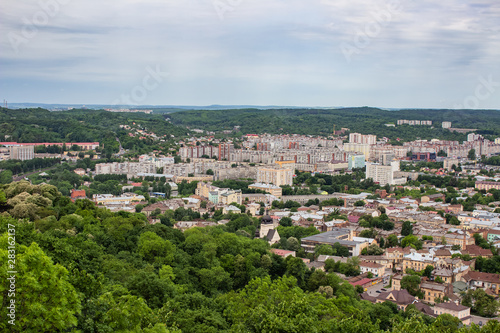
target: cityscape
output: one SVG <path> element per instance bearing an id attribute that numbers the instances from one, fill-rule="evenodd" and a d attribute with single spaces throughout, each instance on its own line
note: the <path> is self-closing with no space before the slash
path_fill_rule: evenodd
<path id="1" fill-rule="evenodd" d="M 119 1 L 6 0 L 1 4 L 2 26 L 0 133 L 0 332 L 165 333 L 268 332 L 406 332 L 433 333 L 500 332 L 500 161 L 499 4 L 490 0 L 455 2 L 293 0 Z"/>

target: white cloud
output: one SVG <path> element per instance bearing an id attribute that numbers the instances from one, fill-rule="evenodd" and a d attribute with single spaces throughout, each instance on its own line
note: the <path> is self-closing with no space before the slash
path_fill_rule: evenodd
<path id="1" fill-rule="evenodd" d="M 164 104 L 213 104 L 218 103 L 289 104 L 318 105 L 443 106 L 441 101 L 454 99 L 457 94 L 468 94 L 478 76 L 499 68 L 500 48 L 498 21 L 500 5 L 493 0 L 458 2 L 454 0 L 433 1 L 400 0 L 401 9 L 386 16 L 387 5 L 396 1 L 348 0 L 265 0 L 220 1 L 230 6 L 221 20 L 212 0 L 119 0 L 102 1 L 40 0 L 44 3 L 56 1 L 63 2 L 45 24 L 38 25 L 36 33 L 19 44 L 16 52 L 8 38 L 14 34 L 22 36 L 23 29 L 43 10 L 38 1 L 4 0 L 0 5 L 4 18 L 0 23 L 0 49 L 1 84 L 7 100 L 32 101 L 33 89 L 44 89 L 43 83 L 65 89 L 65 103 L 80 99 L 80 91 L 87 91 L 86 103 L 105 103 L 114 94 L 141 81 L 147 66 L 160 66 L 171 74 L 166 84 L 150 95 L 145 103 Z M 358 36 L 368 31 L 372 35 L 348 63 L 341 49 L 342 43 L 354 44 Z M 484 107 L 499 107 L 499 98 L 497 94 L 484 103 Z M 23 85 L 31 79 L 41 83 L 38 87 Z M 436 96 L 436 89 L 441 89 L 440 96 Z M 377 29 L 377 17 L 382 21 Z"/>

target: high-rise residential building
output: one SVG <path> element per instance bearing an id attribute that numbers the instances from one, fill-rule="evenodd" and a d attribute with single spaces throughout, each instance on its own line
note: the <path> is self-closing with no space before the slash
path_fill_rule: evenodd
<path id="1" fill-rule="evenodd" d="M 377 163 L 366 163 L 366 179 L 372 178 L 375 182 L 381 185 L 387 185 L 385 184 L 394 185 L 402 184 L 406 183 L 406 178 L 401 178 L 395 177 L 395 172 L 399 171 L 399 160 L 395 160 L 386 165 Z"/>
<path id="2" fill-rule="evenodd" d="M 358 133 L 351 133 L 349 136 L 349 143 L 366 144 L 373 145 L 371 144 L 376 144 L 376 136 L 374 135 L 365 135 Z"/>
<path id="3" fill-rule="evenodd" d="M 355 152 L 360 153 L 364 155 L 366 160 L 368 160 L 371 152 L 372 147 L 373 146 L 369 144 L 351 143 L 345 143 L 343 146 L 343 150 L 347 152 Z"/>
<path id="4" fill-rule="evenodd" d="M 352 155 L 348 157 L 348 169 L 350 170 L 360 168 L 364 168 L 365 166 L 365 156 L 363 155 Z"/>
<path id="5" fill-rule="evenodd" d="M 257 182 L 261 183 L 272 184 L 277 186 L 288 185 L 292 186 L 293 182 L 293 173 L 292 169 L 282 168 L 277 168 L 275 167 L 271 168 L 263 167 L 258 169 L 257 174 Z"/>
<path id="6" fill-rule="evenodd" d="M 225 143 L 220 143 L 219 146 L 218 156 L 219 160 L 230 160 L 230 155 L 234 150 L 234 146 L 233 144 Z"/>
<path id="7" fill-rule="evenodd" d="M 11 147 L 10 148 L 10 159 L 17 160 L 25 161 L 26 160 L 30 160 L 34 158 L 34 146 L 13 146 Z"/>

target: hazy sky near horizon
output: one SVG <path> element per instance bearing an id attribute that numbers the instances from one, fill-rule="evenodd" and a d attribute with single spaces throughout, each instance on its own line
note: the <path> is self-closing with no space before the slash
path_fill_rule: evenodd
<path id="1" fill-rule="evenodd" d="M 357 106 L 429 108 L 485 108 L 500 109 L 500 2 L 496 0 L 403 0 L 397 1 L 345 0 L 41 0 L 3 0 L 0 4 L 0 51 L 0 98 L 13 102 L 105 104 L 204 105 L 218 104 L 233 105 Z"/>

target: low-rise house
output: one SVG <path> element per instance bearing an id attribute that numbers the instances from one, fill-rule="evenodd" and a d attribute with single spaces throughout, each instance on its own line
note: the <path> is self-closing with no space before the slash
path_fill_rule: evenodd
<path id="1" fill-rule="evenodd" d="M 385 272 L 385 266 L 380 264 L 375 263 L 366 261 L 360 261 L 359 266 L 361 273 L 371 273 L 376 277 L 380 277 L 384 276 Z"/>
<path id="2" fill-rule="evenodd" d="M 434 306 L 434 314 L 437 315 L 445 314 L 449 314 L 461 320 L 464 325 L 470 325 L 471 321 L 470 308 L 462 305 L 459 305 L 453 302 L 446 302 L 444 303 L 439 303 Z"/>
<path id="3" fill-rule="evenodd" d="M 439 277 L 444 283 L 450 284 L 454 282 L 454 278 L 453 270 L 445 268 L 437 268 L 432 271 L 432 275 L 434 276 L 434 280 L 435 279 Z"/>
<path id="4" fill-rule="evenodd" d="M 296 252 L 294 251 L 292 251 L 280 249 L 271 248 L 273 249 L 270 249 L 270 252 L 280 256 L 284 258 L 288 257 L 289 256 L 295 257 L 296 256 Z"/>
<path id="5" fill-rule="evenodd" d="M 374 297 L 374 303 L 382 303 L 388 301 L 396 304 L 398 309 L 399 310 L 404 311 L 408 305 L 416 303 L 417 299 L 409 294 L 407 290 L 403 289 L 404 290 L 395 290 L 384 292 L 382 292 L 378 295 Z"/>
<path id="6" fill-rule="evenodd" d="M 359 256 L 360 260 L 362 260 L 366 262 L 370 262 L 385 266 L 385 270 L 391 270 L 394 266 L 394 260 L 390 259 L 387 258 L 387 254 L 385 253 L 381 255 L 365 255 Z"/>
<path id="7" fill-rule="evenodd" d="M 80 199 L 86 199 L 86 191 L 84 190 L 76 190 L 72 189 L 71 192 L 70 197 L 71 195 L 71 200 L 74 201 Z"/>
<path id="8" fill-rule="evenodd" d="M 446 249 L 439 249 L 434 251 L 434 256 L 438 258 L 444 258 L 442 259 L 450 258 L 451 260 L 452 255 L 450 251 Z"/>
<path id="9" fill-rule="evenodd" d="M 500 292 L 500 274 L 489 273 L 470 271 L 462 277 L 470 289 L 475 289 L 480 288 L 485 290 L 490 289 L 498 296 Z"/>
<path id="10" fill-rule="evenodd" d="M 468 245 L 462 252 L 462 254 L 468 254 L 472 257 L 480 257 L 478 256 L 485 257 L 493 257 L 493 254 L 490 249 L 484 249 L 479 246 L 475 245 Z"/>

